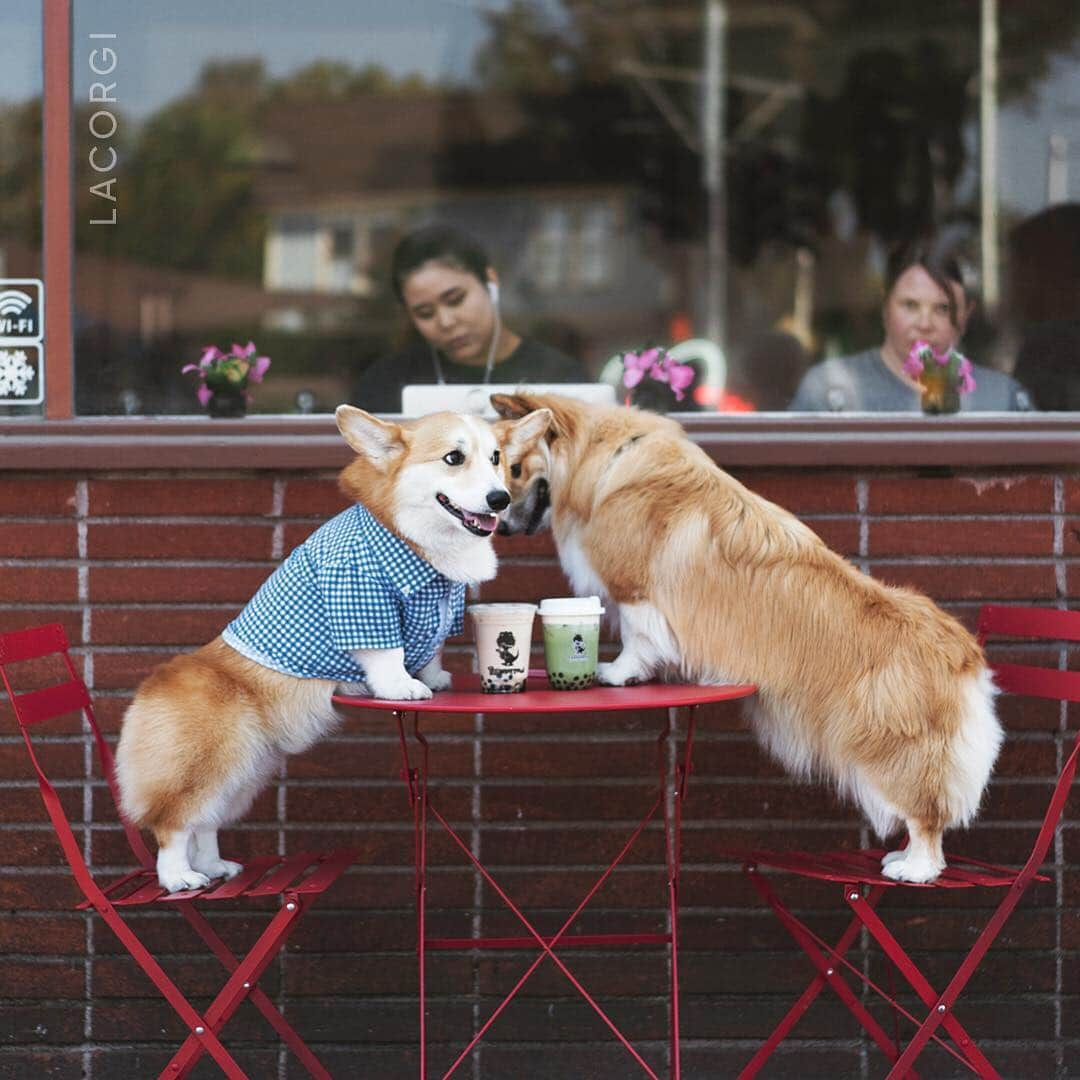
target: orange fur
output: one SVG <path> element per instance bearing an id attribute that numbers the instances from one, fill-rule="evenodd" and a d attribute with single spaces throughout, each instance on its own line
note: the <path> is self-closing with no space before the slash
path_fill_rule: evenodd
<path id="1" fill-rule="evenodd" d="M 493 398 L 504 418 L 544 407 L 554 413 L 545 468 L 551 494 L 551 524 L 565 569 L 581 593 L 597 586 L 627 614 L 656 612 L 678 649 L 644 677 L 660 674 L 702 681 L 732 680 L 757 683 L 754 723 L 768 748 L 798 774 L 825 776 L 856 797 L 883 834 L 900 818 L 923 835 L 931 860 L 941 864 L 941 833 L 947 826 L 971 819 L 1000 742 L 986 666 L 979 646 L 960 624 L 919 593 L 882 584 L 843 560 L 793 515 L 752 492 L 715 465 L 672 421 L 628 408 L 600 408 L 553 396 L 521 394 Z M 534 457 L 528 470 L 506 482 L 515 500 L 524 499 L 540 468 Z M 971 738 L 984 747 L 973 761 L 966 749 Z"/>

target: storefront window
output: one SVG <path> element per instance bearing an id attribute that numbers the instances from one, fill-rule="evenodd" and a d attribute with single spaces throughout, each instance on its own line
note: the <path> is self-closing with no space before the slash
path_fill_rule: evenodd
<path id="1" fill-rule="evenodd" d="M 4 60 L 0 67 L 0 416 L 37 415 L 43 412 L 44 389 L 41 337 L 42 300 L 38 283 L 42 269 L 42 29 L 40 4 L 35 0 L 14 0 L 5 6 L 3 20 Z"/>
<path id="2" fill-rule="evenodd" d="M 965 254 L 980 298 L 961 345 L 978 362 L 1007 375 L 1026 356 L 1031 405 L 1079 409 L 1077 321 L 1079 226 L 1065 204 L 1080 200 L 1080 9 L 1059 0 L 997 6 L 997 73 L 982 79 L 983 12 L 965 0 L 899 5 L 871 0 L 815 0 L 769 7 L 739 0 L 585 5 L 562 0 L 462 4 L 439 0 L 315 0 L 302 10 L 278 0 L 251 5 L 76 0 L 74 11 L 76 310 L 76 411 L 85 414 L 197 412 L 193 383 L 179 373 L 206 345 L 253 341 L 274 363 L 253 404 L 260 412 L 325 411 L 358 397 L 368 365 L 406 343 L 412 330 L 389 287 L 390 252 L 410 229 L 436 220 L 468 232 L 486 248 L 499 276 L 499 310 L 506 327 L 571 356 L 589 379 L 612 374 L 611 358 L 624 350 L 688 338 L 711 342 L 725 385 L 701 388 L 680 407 L 785 409 L 810 365 L 882 344 L 881 288 L 889 248 L 928 231 Z M 40 159 L 29 136 L 5 162 L 0 231 L 8 274 L 37 265 Z M 40 64 L 4 70 L 4 108 L 33 134 L 39 127 Z M 23 2 L 29 57 L 41 55 L 38 6 Z M 983 163 L 991 121 L 997 138 L 989 200 Z M 1052 207 L 1049 226 L 1015 227 Z"/>

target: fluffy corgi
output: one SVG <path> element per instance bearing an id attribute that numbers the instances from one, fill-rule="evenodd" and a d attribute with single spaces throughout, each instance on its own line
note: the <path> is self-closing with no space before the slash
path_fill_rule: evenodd
<path id="1" fill-rule="evenodd" d="M 894 880 L 926 883 L 945 868 L 941 834 L 974 818 L 1002 741 L 990 675 L 979 645 L 961 625 L 916 591 L 882 585 L 837 555 L 794 516 L 748 490 L 714 464 L 674 421 L 630 408 L 589 406 L 558 396 L 518 394 L 492 396 L 501 417 L 520 417 L 540 408 L 553 414 L 548 436 L 519 459 L 505 461 L 513 503 L 504 514 L 500 530 L 534 532 L 550 520 L 563 570 L 579 595 L 600 594 L 617 606 L 623 648 L 615 661 L 599 665 L 598 680 L 616 686 L 667 676 L 702 682 L 754 682 L 760 689 L 751 706 L 751 724 L 769 752 L 798 777 L 824 777 L 858 804 L 882 840 L 905 824 L 910 843 L 883 858 L 883 874 Z"/>
<path id="2" fill-rule="evenodd" d="M 385 699 L 421 700 L 451 685 L 440 659 L 445 638 L 461 630 L 466 584 L 492 579 L 497 567 L 491 537 L 510 498 L 503 484 L 500 453 L 527 454 L 551 419 L 544 412 L 495 428 L 480 418 L 442 413 L 398 425 L 344 404 L 336 410 L 337 427 L 357 456 L 340 474 L 340 487 L 355 504 L 328 522 L 292 552 L 221 635 L 198 651 L 173 658 L 146 677 L 124 717 L 116 758 L 122 808 L 129 821 L 153 831 L 158 844 L 157 879 L 169 892 L 205 887 L 212 878 L 234 876 L 242 866 L 219 856 L 217 829 L 242 817 L 285 755 L 303 751 L 335 725 L 332 694 L 340 683 Z"/>

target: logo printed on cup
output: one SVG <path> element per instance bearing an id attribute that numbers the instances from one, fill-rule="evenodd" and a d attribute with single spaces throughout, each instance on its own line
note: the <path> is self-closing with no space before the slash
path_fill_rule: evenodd
<path id="1" fill-rule="evenodd" d="M 550 687 L 557 690 L 586 689 L 594 684 L 598 655 L 600 615 L 604 612 L 598 596 L 551 598 L 542 600 L 539 611 L 543 627 L 546 665 Z"/>
<path id="2" fill-rule="evenodd" d="M 471 605 L 468 609 L 475 626 L 477 651 L 482 690 L 487 693 L 508 693 L 524 691 L 528 672 L 529 650 L 536 605 L 503 603 Z"/>

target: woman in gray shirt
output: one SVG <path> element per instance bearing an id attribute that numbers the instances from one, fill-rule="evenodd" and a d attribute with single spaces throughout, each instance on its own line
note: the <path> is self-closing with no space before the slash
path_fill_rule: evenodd
<path id="1" fill-rule="evenodd" d="M 883 309 L 884 341 L 880 347 L 817 364 L 806 373 L 789 407 L 789 411 L 857 412 L 861 411 L 921 412 L 921 392 L 918 382 L 902 369 L 912 345 L 919 340 L 927 342 L 939 353 L 957 346 L 975 303 L 968 295 L 959 264 L 954 258 L 933 252 L 927 245 L 913 244 L 898 250 L 889 260 Z M 1030 398 L 1022 386 L 1008 375 L 976 364 L 973 368 L 976 389 L 960 397 L 961 411 L 1018 411 L 1031 409 Z"/>

